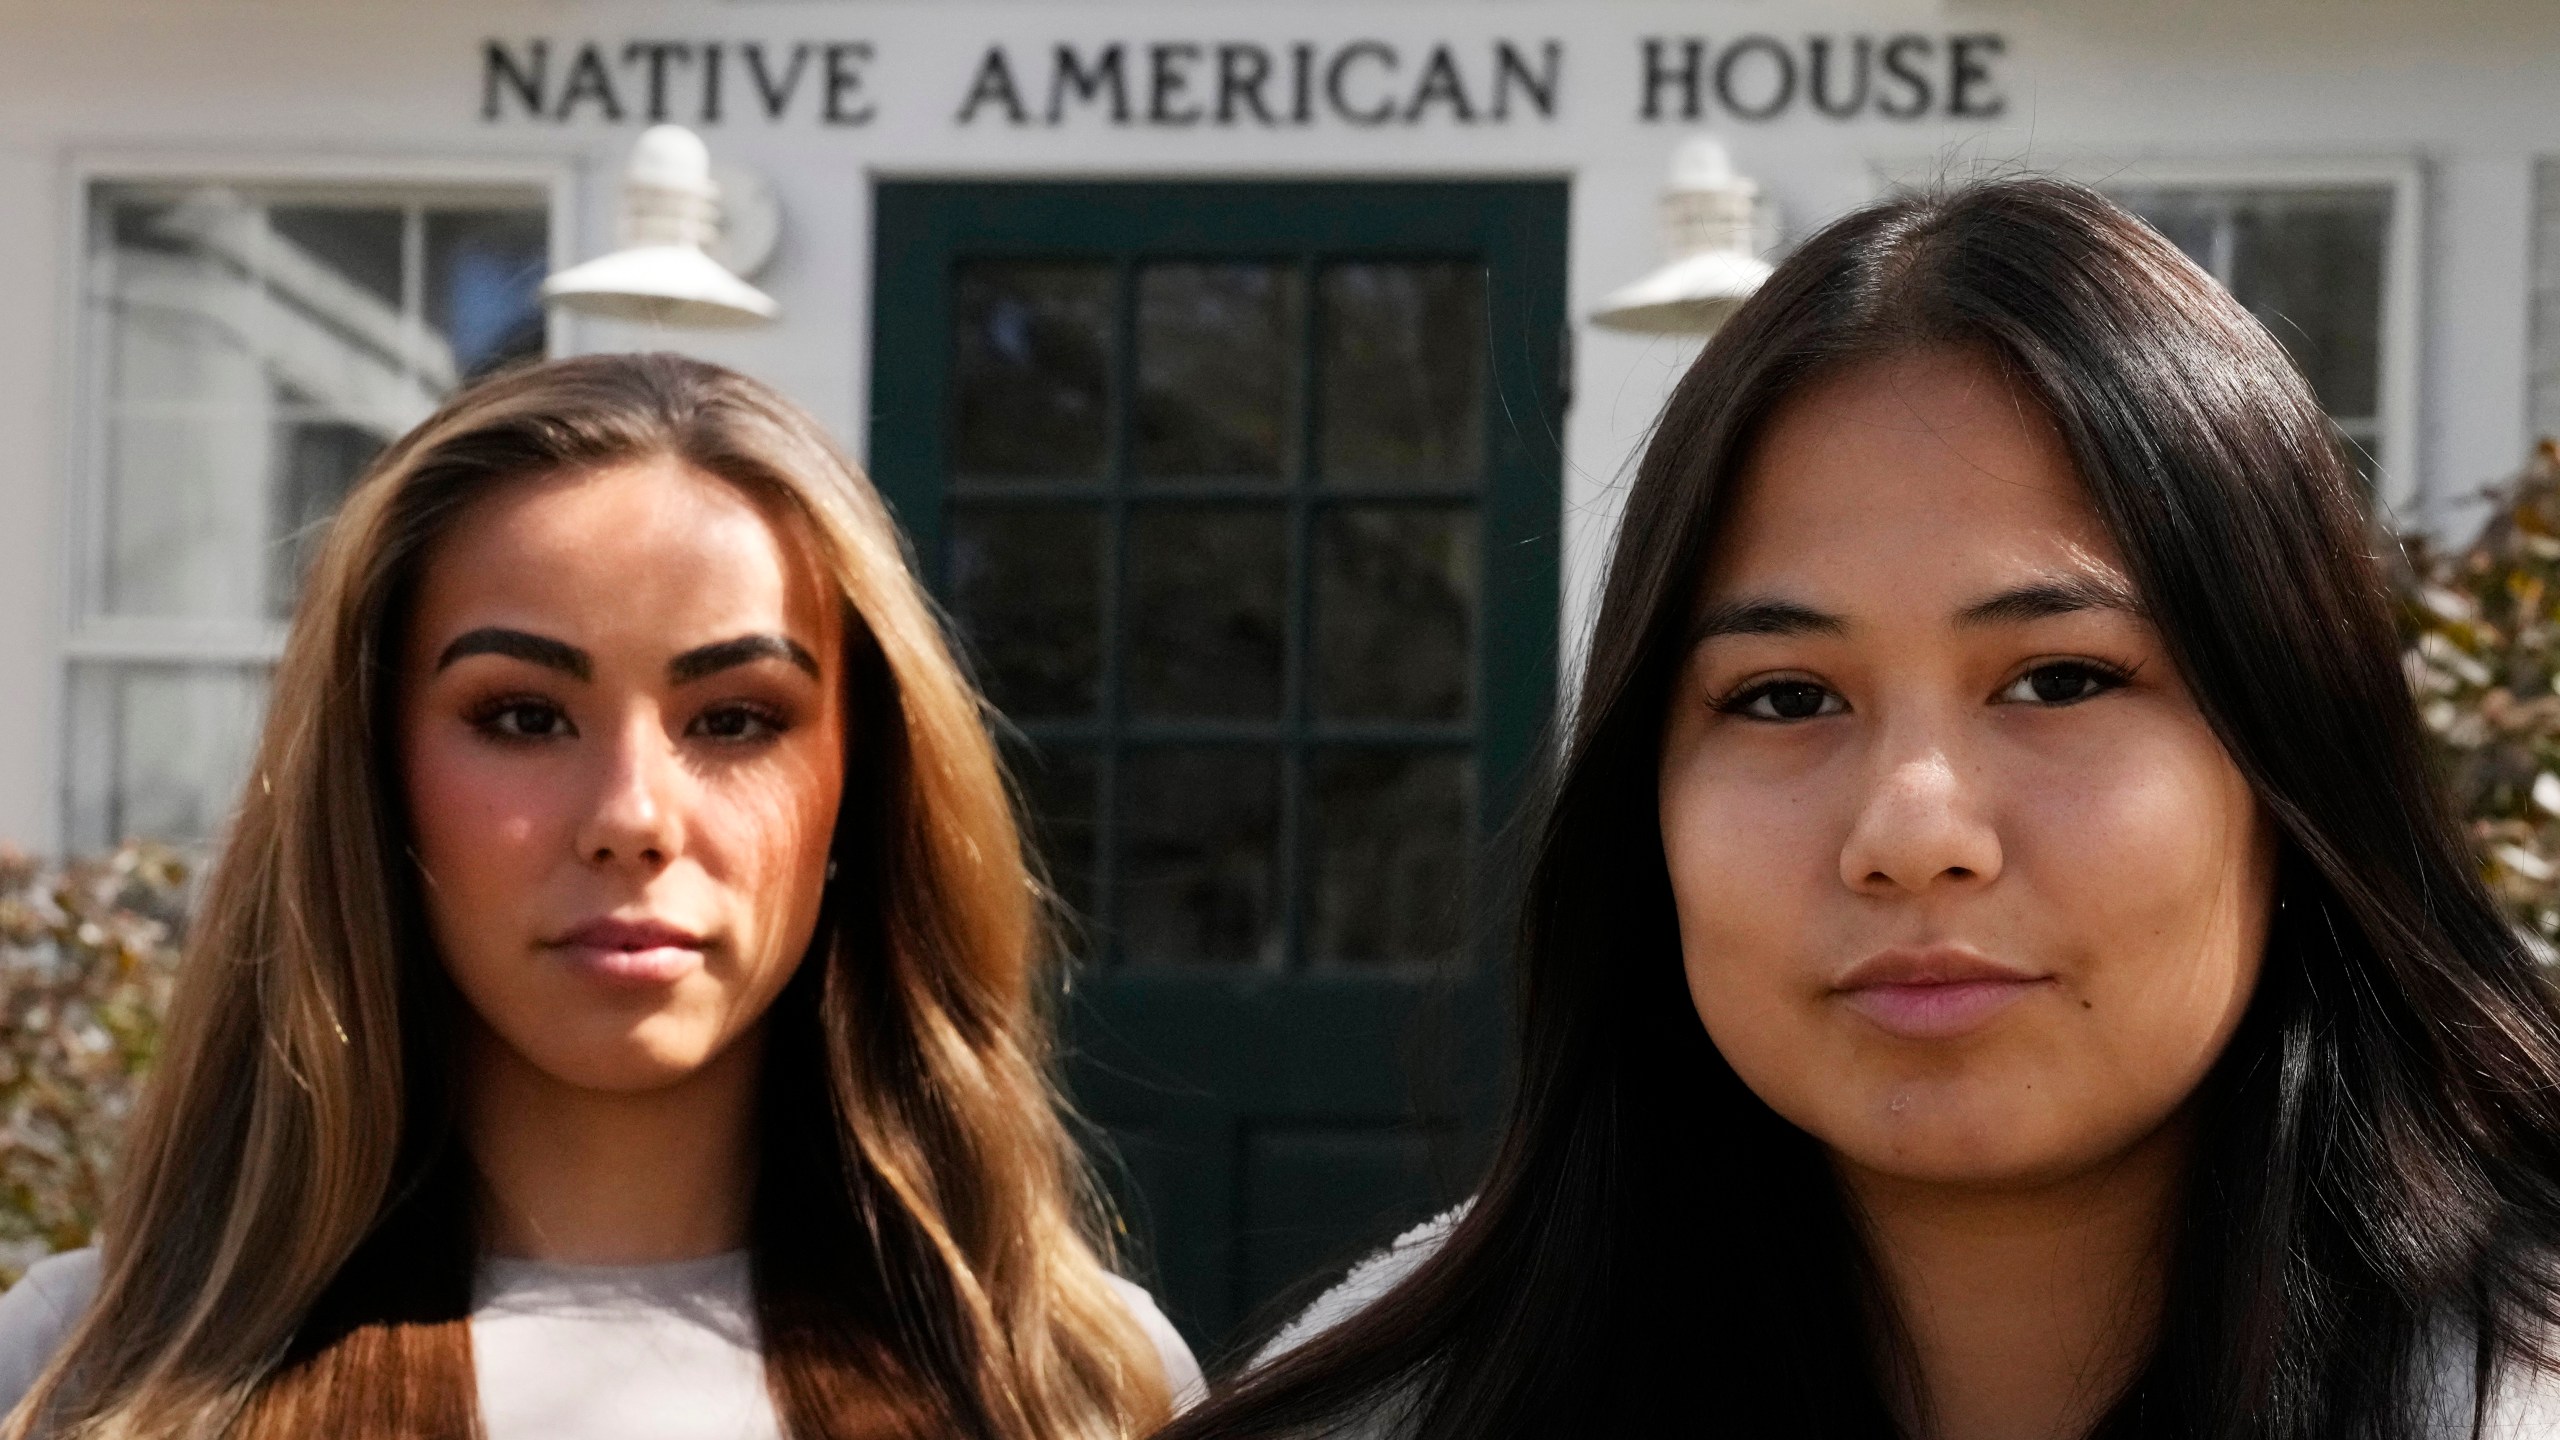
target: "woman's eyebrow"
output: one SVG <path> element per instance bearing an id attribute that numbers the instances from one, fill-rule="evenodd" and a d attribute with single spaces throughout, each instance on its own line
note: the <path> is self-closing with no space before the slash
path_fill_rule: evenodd
<path id="1" fill-rule="evenodd" d="M 767 633 L 750 634 L 701 646 L 674 657 L 667 666 L 670 682 L 680 686 L 725 670 L 764 659 L 781 660 L 803 670 L 813 679 L 821 678 L 817 661 L 808 649 L 786 636 Z"/>
<path id="2" fill-rule="evenodd" d="M 1846 624 L 1841 618 L 1793 601 L 1766 599 L 1741 599 L 1714 603 L 1705 607 L 1691 628 L 1690 643 L 1693 648 L 1715 638 L 1738 635 L 1780 637 L 1814 634 L 1838 636 L 1846 633 Z"/>
<path id="3" fill-rule="evenodd" d="M 451 642 L 440 655 L 435 668 L 439 672 L 466 657 L 482 654 L 500 655 L 561 672 L 581 681 L 592 680 L 592 659 L 585 650 L 555 639 L 505 627 L 482 627 L 466 632 Z"/>
<path id="4" fill-rule="evenodd" d="M 1955 617 L 1957 625 L 1971 628 L 2015 624 L 2093 610 L 2112 610 L 2139 618 L 2144 610 L 2130 588 L 2115 578 L 2083 573 L 2037 581 L 2007 589 L 1962 608 Z"/>

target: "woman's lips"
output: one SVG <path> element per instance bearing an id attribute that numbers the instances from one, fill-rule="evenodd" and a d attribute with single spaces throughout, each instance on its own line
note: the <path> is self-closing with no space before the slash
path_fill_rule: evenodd
<path id="1" fill-rule="evenodd" d="M 577 926 L 549 944 L 548 948 L 575 972 L 611 987 L 640 989 L 665 987 L 701 969 L 707 940 L 682 928 L 655 921 L 603 918 Z"/>
<path id="2" fill-rule="evenodd" d="M 1834 993 L 1851 1009 L 1891 1035 L 1914 1040 L 1954 1039 L 1985 1027 L 2002 1012 L 2032 992 L 2055 983 L 2052 977 L 2016 971 L 1959 946 L 1883 951 L 1855 967 L 1834 986 Z"/>

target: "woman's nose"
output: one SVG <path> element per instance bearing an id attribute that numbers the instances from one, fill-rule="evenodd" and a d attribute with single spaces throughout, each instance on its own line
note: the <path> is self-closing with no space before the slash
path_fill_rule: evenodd
<path id="1" fill-rule="evenodd" d="M 1839 856 L 1842 881 L 1856 892 L 1925 894 L 1944 886 L 1986 884 L 1998 877 L 2003 861 L 1999 835 L 1946 744 L 1908 744 L 1878 758 Z"/>
<path id="2" fill-rule="evenodd" d="M 677 793 L 682 784 L 682 770 L 671 744 L 655 721 L 637 717 L 614 733 L 600 759 L 597 786 L 576 840 L 582 861 L 598 865 L 626 865 L 654 871 L 668 863 L 681 849 L 681 809 Z"/>

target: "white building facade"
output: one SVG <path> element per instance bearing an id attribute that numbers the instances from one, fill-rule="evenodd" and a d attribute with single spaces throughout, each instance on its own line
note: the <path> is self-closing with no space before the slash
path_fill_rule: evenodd
<path id="1" fill-rule="evenodd" d="M 1234 950 L 1232 972 L 1351 971 L 1464 945 L 1465 922 L 1418 939 L 1373 915 L 1393 894 L 1328 890 L 1330 866 L 1444 875 L 1468 862 L 1361 832 L 1353 792 L 1387 793 L 1466 844 L 1492 824 L 1489 655 L 1512 645 L 1542 708 L 1569 670 L 1634 452 L 1695 342 L 1621 335 L 1585 323 L 1598 298 L 1663 262 L 1655 215 L 1667 160 L 1686 136 L 1714 134 L 1769 200 L 1774 249 L 1900 181 L 2040 168 L 2091 179 L 2134 203 L 2227 282 L 2293 346 L 2398 522 L 2446 527 L 2560 422 L 2560 5 L 2547 0 L 1892 0 L 1817 8 L 1764 0 L 1303 0 L 1291 6 L 1131 0 L 0 0 L 0 747 L 0 837 L 37 850 L 96 848 L 128 834 L 213 835 L 237 785 L 307 538 L 364 459 L 469 375 L 525 355 L 665 345 L 733 365 L 780 386 L 877 467 L 1008 698 L 1053 682 L 1130 723 L 1058 719 L 1068 798 L 1054 835 L 1138 952 Z M 1144 604 L 1148 435 L 1168 436 L 1193 547 L 1274 587 L 1235 615 L 1267 629 L 1273 721 L 1183 712 L 1189 729 L 1145 730 L 1147 656 L 1194 657 L 1177 623 L 1080 681 L 1048 674 L 1057 616 L 968 589 L 985 566 L 1061 564 L 1089 522 L 1115 570 L 1099 615 Z M 540 313 L 542 273 L 612 248 L 622 158 L 653 121 L 681 122 L 772 187 L 783 228 L 756 281 L 783 311 L 759 330 L 664 332 Z M 1249 878 L 1190 909 L 1110 878 L 1117 845 L 1200 859 L 1212 842 L 1135 829 L 1177 792 L 1236 789 L 1238 770 L 1147 770 L 1153 745 L 1266 745 L 1276 799 L 1235 825 Z M 1553 393 L 1427 392 L 1431 375 L 1504 373 L 1503 271 L 1426 236 L 1434 209 L 1475 201 L 1557 221 L 1520 251 L 1559 303 L 1534 365 Z M 1386 1193 L 1418 1163 L 1360 1122 L 1237 1141 L 1254 1196 L 1368 1165 Z M 1192 1255 L 1160 1236 L 1181 1313 L 1216 1331 L 1303 1257 L 1237 1240 Z M 1452 690 L 1386 686 L 1334 730 L 1325 706 L 1396 666 L 1398 639 L 1330 595 L 1411 617 L 1441 603 Z M 951 294 L 891 325 L 906 246 L 965 232 L 1022 261 L 1014 270 L 953 250 Z M 1089 240 L 1112 222 L 1077 193 L 1135 206 L 1153 239 L 1113 260 L 1033 255 L 1042 214 Z M 1385 460 L 1336 462 L 1392 351 L 1422 408 L 1374 420 Z M 1272 241 L 1214 228 L 1312 216 L 1332 204 L 1345 234 L 1411 211 L 1406 238 Z M 1531 499 L 1518 532 L 1466 528 L 1491 514 L 1509 434 Z M 1274 477 L 1268 545 L 1207 512 L 1256 503 L 1262 455 Z M 995 497 L 1036 480 L 1069 523 L 1007 521 Z M 1430 752 L 1324 774 L 1343 735 Z M 1145 1158 L 1174 1124 L 1129 1128 L 1140 1189 L 1179 1190 Z M 1260 324 L 1286 362 L 1255 370 L 1221 340 Z M 1035 405 L 1000 366 L 1065 355 Z M 1497 317 L 1472 352 L 1434 350 L 1474 314 Z M 1469 610 L 1540 546 L 1523 594 Z M 1236 203 L 1187 210 L 1182 187 L 1207 181 Z M 921 423 L 883 399 L 921 394 L 942 407 Z M 1079 344 L 1112 376 L 1076 392 Z M 1054 470 L 1090 439 L 1096 480 Z M 979 386 L 997 439 L 970 438 Z M 1124 420 L 1076 428 L 1092 396 Z M 1043 438 L 1039 455 L 1006 457 L 1004 436 Z"/>

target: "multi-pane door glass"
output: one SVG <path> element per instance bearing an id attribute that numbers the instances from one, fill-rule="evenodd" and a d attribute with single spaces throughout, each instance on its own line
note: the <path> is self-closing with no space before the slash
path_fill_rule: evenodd
<path id="1" fill-rule="evenodd" d="M 978 260 L 955 272 L 945 560 L 948 591 L 991 694 L 1031 744 L 1017 759 L 1058 885 L 1104 956 L 1135 965 L 1374 967 L 1428 964 L 1458 953 L 1473 827 L 1480 544 L 1488 382 L 1483 268 L 1468 262 L 1300 257 L 1244 260 Z"/>
<path id="2" fill-rule="evenodd" d="M 83 316 L 88 410 L 83 582 L 72 629 L 66 797 L 71 844 L 86 849 L 132 834 L 195 842 L 217 832 L 242 773 L 280 623 L 291 612 L 315 535 L 370 459 L 472 375 L 544 352 L 545 327 L 536 292 L 549 258 L 546 196 L 523 188 L 405 195 L 363 188 L 266 190 L 219 185 L 107 184 L 93 192 Z"/>
<path id="3" fill-rule="evenodd" d="M 2285 346 L 2342 435 L 2368 458 L 2381 452 L 2385 261 L 2394 192 L 2382 187 L 2337 188 L 2169 188 L 2121 191 L 2117 196 L 2225 285 Z"/>

